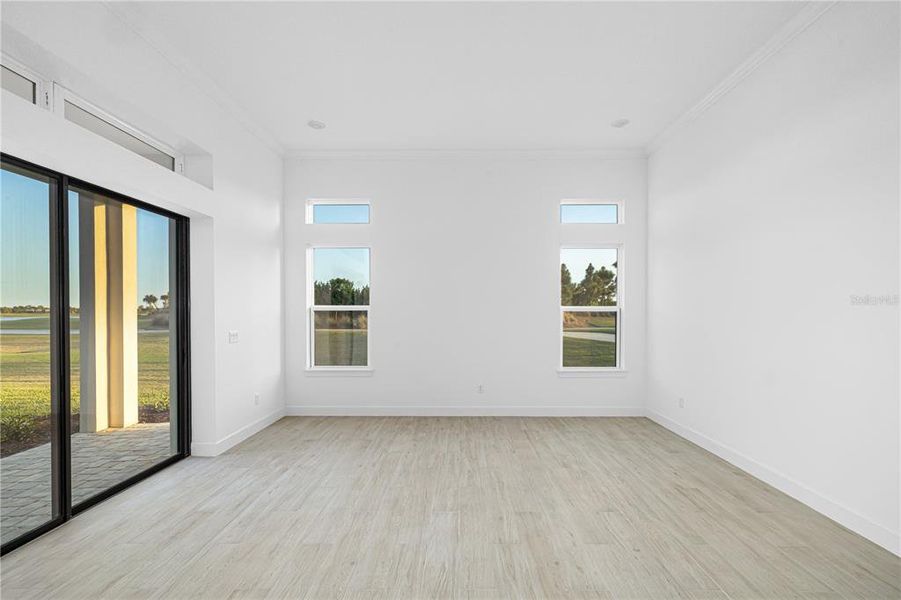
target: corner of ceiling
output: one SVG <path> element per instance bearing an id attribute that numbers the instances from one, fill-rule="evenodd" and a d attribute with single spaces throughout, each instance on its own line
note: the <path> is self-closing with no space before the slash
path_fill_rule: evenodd
<path id="1" fill-rule="evenodd" d="M 645 153 L 649 158 L 679 131 L 702 115 L 785 47 L 836 4 L 836 0 L 819 2 L 814 0 L 808 2 L 790 19 L 784 24 L 761 46 L 749 56 L 735 69 L 700 100 L 667 126 L 651 140 L 645 148 Z"/>
<path id="2" fill-rule="evenodd" d="M 286 149 L 278 139 L 266 128 L 258 123 L 243 106 L 236 101 L 211 78 L 206 73 L 192 65 L 167 48 L 163 41 L 140 26 L 139 20 L 130 12 L 128 3 L 104 2 L 104 7 L 133 33 L 174 68 L 181 73 L 242 126 L 282 160 L 286 154 Z"/>

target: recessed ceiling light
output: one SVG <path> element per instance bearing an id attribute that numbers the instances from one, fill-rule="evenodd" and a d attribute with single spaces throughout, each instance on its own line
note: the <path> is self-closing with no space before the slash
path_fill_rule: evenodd
<path id="1" fill-rule="evenodd" d="M 316 130 L 320 130 L 325 128 L 326 127 L 326 123 L 316 120 L 311 120 L 306 124 L 311 128 Z"/>
<path id="2" fill-rule="evenodd" d="M 610 123 L 611 127 L 618 128 L 623 128 L 630 124 L 630 119 L 620 118 L 616 119 Z"/>

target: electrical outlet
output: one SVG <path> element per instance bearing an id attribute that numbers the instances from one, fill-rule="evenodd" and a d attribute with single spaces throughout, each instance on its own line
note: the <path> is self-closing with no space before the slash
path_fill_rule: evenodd
<path id="1" fill-rule="evenodd" d="M 678 402 L 679 408 L 684 408 L 685 404 L 685 402 L 684 398 L 679 397 Z"/>
<path id="2" fill-rule="evenodd" d="M 237 330 L 229 330 L 228 333 L 228 342 L 229 344 L 233 344 L 238 343 L 239 339 L 239 334 Z"/>
<path id="3" fill-rule="evenodd" d="M 254 403 L 255 405 L 259 405 L 260 403 L 260 394 L 256 393 L 254 395 Z"/>

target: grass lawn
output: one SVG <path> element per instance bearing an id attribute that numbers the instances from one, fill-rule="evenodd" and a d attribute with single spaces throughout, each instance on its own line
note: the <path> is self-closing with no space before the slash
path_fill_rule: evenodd
<path id="1" fill-rule="evenodd" d="M 568 367 L 616 367 L 616 350 L 615 343 L 592 340 L 563 337 L 563 366 Z"/>
<path id="2" fill-rule="evenodd" d="M 616 367 L 616 345 L 615 341 L 563 336 L 563 367 Z M 580 333 L 597 334 L 607 337 L 616 335 L 616 318 L 614 313 L 604 312 L 564 312 L 563 333 Z"/>
<path id="3" fill-rule="evenodd" d="M 0 434 L 4 455 L 50 441 L 50 336 L 46 334 L 0 335 Z M 169 341 L 168 330 L 138 333 L 138 386 L 139 418 L 141 422 L 168 422 L 169 398 Z M 77 415 L 80 403 L 79 384 L 80 359 L 78 334 L 72 334 L 70 352 L 71 365 L 72 414 Z M 47 329 L 49 315 L 32 315 L 20 320 L 2 322 L 2 329 Z M 139 329 L 149 325 L 149 319 L 140 318 Z M 75 317 L 71 319 L 72 328 L 77 329 L 79 320 Z M 73 431 L 77 431 L 78 419 L 73 417 Z"/>
<path id="4" fill-rule="evenodd" d="M 335 329 L 317 329 L 315 333 L 315 366 L 367 366 L 367 330 Z"/>

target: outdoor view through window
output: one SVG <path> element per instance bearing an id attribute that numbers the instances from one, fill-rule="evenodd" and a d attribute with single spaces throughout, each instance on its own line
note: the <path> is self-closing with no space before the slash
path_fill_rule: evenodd
<path id="1" fill-rule="evenodd" d="M 617 333 L 619 322 L 619 293 L 617 285 L 617 267 L 618 253 L 616 248 L 593 248 L 583 249 L 567 248 L 561 250 L 561 317 L 562 321 L 561 364 L 563 368 L 610 368 L 618 366 Z"/>
<path id="2" fill-rule="evenodd" d="M 312 337 L 312 367 L 365 367 L 369 365 L 368 345 L 370 280 L 370 248 L 313 248 L 313 278 Z"/>
<path id="3" fill-rule="evenodd" d="M 0 498 L 0 539 L 4 543 L 56 517 L 60 511 L 52 503 L 53 478 L 50 447 L 58 417 L 57 408 L 51 402 L 51 345 L 49 325 L 51 268 L 50 263 L 50 206 L 56 192 L 53 182 L 37 174 L 10 170 L 4 165 L 0 181 L 2 200 L 0 207 L 0 338 L 0 477 L 3 482 Z"/>
<path id="4" fill-rule="evenodd" d="M 73 185 L 68 189 L 67 206 L 68 264 L 59 266 L 68 273 L 70 306 L 60 308 L 52 298 L 51 246 L 57 236 L 51 225 L 51 213 L 56 201 L 56 181 L 3 162 L 0 216 L 2 262 L 0 295 L 0 472 L 3 482 L 0 504 L 0 537 L 5 544 L 59 515 L 56 474 L 60 447 L 57 436 L 62 396 L 50 373 L 55 335 L 53 314 L 68 315 L 70 338 L 59 342 L 69 346 L 70 450 L 72 506 L 81 503 L 178 453 L 175 417 L 176 384 L 175 273 L 175 220 Z"/>

